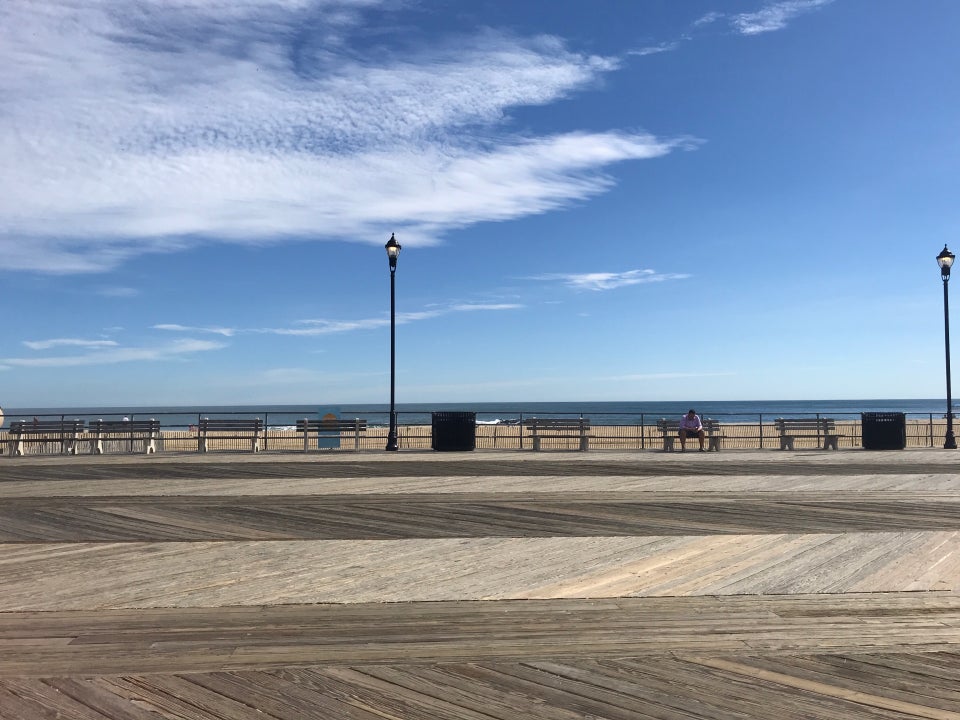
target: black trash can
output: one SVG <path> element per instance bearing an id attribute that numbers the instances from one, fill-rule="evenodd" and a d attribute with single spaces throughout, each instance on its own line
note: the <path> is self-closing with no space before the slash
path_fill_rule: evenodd
<path id="1" fill-rule="evenodd" d="M 901 450 L 906 447 L 906 423 L 905 414 L 900 412 L 862 412 L 862 444 L 865 449 L 872 450 L 887 450 L 892 449 Z"/>
<path id="2" fill-rule="evenodd" d="M 432 412 L 432 449 L 436 451 L 474 451 L 476 446 L 476 413 L 463 411 Z"/>

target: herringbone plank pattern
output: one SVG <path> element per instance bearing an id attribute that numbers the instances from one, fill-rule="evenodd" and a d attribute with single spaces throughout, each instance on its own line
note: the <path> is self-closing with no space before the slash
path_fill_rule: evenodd
<path id="1" fill-rule="evenodd" d="M 722 453 L 722 459 L 600 455 L 599 459 L 404 456 L 380 462 L 377 458 L 184 460 L 174 457 L 145 460 L 33 459 L 4 463 L 0 495 L 0 719 L 83 718 L 87 720 L 381 718 L 624 718 L 699 719 L 960 718 L 960 491 L 951 467 L 936 452 L 910 451 L 882 456 L 857 453 Z"/>

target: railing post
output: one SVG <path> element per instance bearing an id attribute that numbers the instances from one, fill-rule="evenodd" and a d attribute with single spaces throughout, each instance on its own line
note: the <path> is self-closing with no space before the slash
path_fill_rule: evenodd
<path id="1" fill-rule="evenodd" d="M 764 449 L 763 421 L 762 413 L 758 413 L 759 421 L 759 440 L 760 450 Z"/>

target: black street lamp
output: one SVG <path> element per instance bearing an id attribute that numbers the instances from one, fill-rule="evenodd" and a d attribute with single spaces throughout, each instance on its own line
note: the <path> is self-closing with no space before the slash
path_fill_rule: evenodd
<path id="1" fill-rule="evenodd" d="M 948 283 L 950 276 L 950 271 L 955 258 L 954 254 L 949 251 L 946 245 L 936 258 L 941 269 L 941 276 L 943 283 L 944 303 L 945 341 L 946 365 L 947 425 L 944 447 L 946 449 L 956 449 L 957 445 L 953 429 L 953 414 L 952 409 L 949 322 Z"/>
<path id="2" fill-rule="evenodd" d="M 401 246 L 395 239 L 395 235 L 391 233 L 391 237 L 385 246 L 389 261 L 390 275 L 390 361 L 391 365 L 390 372 L 390 413 L 389 430 L 386 451 L 398 451 L 397 426 L 397 421 L 395 409 L 395 273 Z"/>

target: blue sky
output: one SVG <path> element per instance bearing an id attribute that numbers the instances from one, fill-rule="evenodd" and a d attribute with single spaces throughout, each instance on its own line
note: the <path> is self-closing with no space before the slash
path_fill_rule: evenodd
<path id="1" fill-rule="evenodd" d="M 0 8 L 0 286 L 7 305 L 0 342 L 0 405 L 25 406 L 386 402 L 389 397 L 389 270 L 383 246 L 393 232 L 403 246 L 397 269 L 397 402 L 790 399 L 936 397 L 944 395 L 942 286 L 934 257 L 946 243 L 960 248 L 960 42 L 960 4 L 949 0 L 555 0 L 548 2 L 419 0 L 105 0 L 99 3 L 7 0 Z"/>

